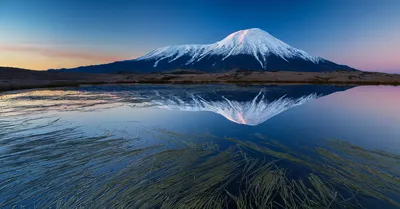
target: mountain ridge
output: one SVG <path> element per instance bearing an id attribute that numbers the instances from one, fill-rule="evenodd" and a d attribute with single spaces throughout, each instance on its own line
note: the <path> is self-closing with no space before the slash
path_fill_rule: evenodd
<path id="1" fill-rule="evenodd" d="M 271 70 L 314 72 L 344 70 L 356 70 L 345 65 L 340 65 L 317 56 L 313 56 L 302 50 L 292 47 L 268 33 L 258 28 L 252 28 L 235 32 L 229 35 L 220 41 L 210 44 L 201 45 L 197 44 L 182 45 L 161 47 L 133 60 L 128 60 L 99 65 L 86 66 L 70 69 L 63 69 L 63 71 L 89 72 L 91 73 L 130 72 L 160 72 L 168 70 L 181 69 L 193 69 L 208 72 L 225 72 L 234 69 L 242 69 L 272 71 Z"/>
<path id="2" fill-rule="evenodd" d="M 155 59 L 159 58 L 155 63 L 154 67 L 156 67 L 159 61 L 167 58 L 171 58 L 170 62 L 171 62 L 186 54 L 193 56 L 186 64 L 187 65 L 200 60 L 209 55 L 223 55 L 222 61 L 231 56 L 241 54 L 253 55 L 264 69 L 266 68 L 266 60 L 259 56 L 259 54 L 273 54 L 287 61 L 286 59 L 291 57 L 298 56 L 304 59 L 317 63 L 324 60 L 321 58 L 312 56 L 305 52 L 292 47 L 277 39 L 268 33 L 258 28 L 251 28 L 253 29 L 242 30 L 232 33 L 222 40 L 212 44 L 204 45 L 192 44 L 194 45 L 186 45 L 170 46 L 159 48 L 143 56 L 136 59 L 137 60 Z"/>

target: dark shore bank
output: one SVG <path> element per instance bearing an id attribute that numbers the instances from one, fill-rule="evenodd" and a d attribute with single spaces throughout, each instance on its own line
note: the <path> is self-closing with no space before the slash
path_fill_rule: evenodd
<path id="1" fill-rule="evenodd" d="M 57 72 L 37 71 L 21 69 L 0 67 L 0 91 L 4 91 L 24 89 L 38 88 L 73 86 L 92 84 L 152 83 L 155 84 L 159 83 L 188 84 L 215 83 L 240 83 L 244 84 L 279 83 L 287 83 L 332 84 L 344 85 L 348 84 L 365 85 L 400 85 L 400 75 L 373 72 L 351 71 L 323 72 L 296 72 L 282 71 L 272 72 L 234 71 L 223 73 L 203 73 L 199 71 L 185 70 L 179 70 L 162 73 L 136 74 L 97 74 L 79 73 Z"/>

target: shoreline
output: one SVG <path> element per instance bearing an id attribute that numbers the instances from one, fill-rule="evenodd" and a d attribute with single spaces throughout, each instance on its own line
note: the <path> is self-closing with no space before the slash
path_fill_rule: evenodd
<path id="1" fill-rule="evenodd" d="M 156 85 L 158 84 L 162 85 L 165 84 L 188 85 L 213 84 L 223 84 L 262 85 L 337 85 L 344 86 L 342 85 L 363 86 L 399 86 L 400 82 L 393 83 L 379 82 L 318 82 L 282 81 L 245 81 L 229 81 L 217 82 L 203 81 L 189 82 L 185 81 L 161 82 L 144 82 L 138 81 L 140 82 L 99 82 L 65 83 L 57 83 L 32 85 L 28 85 L 8 86 L 6 87 L 0 86 L 0 93 L 4 93 L 12 91 L 24 90 L 45 89 L 59 88 L 68 87 L 76 87 L 88 85 L 117 85 L 140 84 L 152 84 Z"/>
<path id="2" fill-rule="evenodd" d="M 207 73 L 192 71 L 177 71 L 161 73 L 137 74 L 97 74 L 77 73 L 34 71 L 19 69 L 4 69 L 0 68 L 0 92 L 4 92 L 18 90 L 44 88 L 70 87 L 84 85 L 105 85 L 110 84 L 114 85 L 123 84 L 225 84 L 242 84 L 246 85 L 275 84 L 315 84 L 338 85 L 388 85 L 395 86 L 400 85 L 400 75 L 396 74 L 391 74 L 356 71 L 317 72 L 301 72 L 279 71 L 274 72 L 240 71 L 234 71 L 223 73 Z"/>

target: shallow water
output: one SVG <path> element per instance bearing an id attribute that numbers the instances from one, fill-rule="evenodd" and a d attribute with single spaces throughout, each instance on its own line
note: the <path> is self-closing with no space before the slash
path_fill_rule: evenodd
<path id="1" fill-rule="evenodd" d="M 368 86 L 364 87 L 315 85 L 257 86 L 215 85 L 108 85 L 70 88 L 8 92 L 0 95 L 0 208 L 14 207 L 37 208 L 50 207 L 58 208 L 83 207 L 133 207 L 196 208 L 201 203 L 193 203 L 195 199 L 203 198 L 226 202 L 225 207 L 238 207 L 238 198 L 244 189 L 240 181 L 252 178 L 251 172 L 244 172 L 254 162 L 255 167 L 262 167 L 273 161 L 275 170 L 285 169 L 285 178 L 292 180 L 304 179 L 306 187 L 313 183 L 308 176 L 314 173 L 339 194 L 326 203 L 331 208 L 351 207 L 382 208 L 397 208 L 400 204 L 399 156 L 400 152 L 400 87 Z M 278 198 L 271 201 L 271 208 L 289 205 Z M 256 198 L 246 205 L 259 206 Z M 318 200 L 320 205 L 313 206 L 323 206 L 325 200 Z M 242 175 L 234 176 L 238 171 L 243 171 Z M 216 208 L 211 205 L 207 203 L 207 207 Z M 250 181 L 243 184 L 251 185 Z"/>

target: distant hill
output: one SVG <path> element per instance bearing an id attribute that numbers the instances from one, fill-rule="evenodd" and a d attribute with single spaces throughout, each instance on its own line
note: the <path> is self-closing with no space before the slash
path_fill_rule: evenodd
<path id="1" fill-rule="evenodd" d="M 41 75 L 45 73 L 44 71 L 36 71 L 27 69 L 11 67 L 1 67 L 0 65 L 0 79 L 4 79 L 11 78 L 15 79 L 16 78 L 23 78 L 27 76 L 28 75 Z"/>

